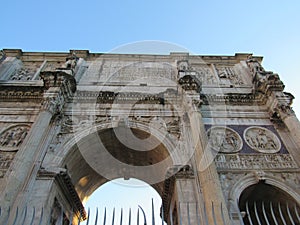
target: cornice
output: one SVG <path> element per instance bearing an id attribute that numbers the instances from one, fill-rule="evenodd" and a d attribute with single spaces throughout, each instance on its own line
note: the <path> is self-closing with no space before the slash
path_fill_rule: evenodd
<path id="1" fill-rule="evenodd" d="M 24 82 L 10 81 L 0 81 L 0 99 L 3 101 L 15 101 L 26 100 L 30 101 L 34 100 L 41 101 L 43 97 L 44 87 L 42 83 L 43 82 L 37 81 Z"/>

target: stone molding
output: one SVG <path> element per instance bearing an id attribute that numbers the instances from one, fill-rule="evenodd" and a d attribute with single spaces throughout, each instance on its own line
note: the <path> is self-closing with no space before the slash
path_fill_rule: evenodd
<path id="1" fill-rule="evenodd" d="M 86 212 L 79 197 L 77 193 L 70 177 L 67 173 L 68 172 L 61 172 L 57 175 L 56 175 L 55 179 L 57 182 L 63 193 L 70 202 L 71 206 L 78 218 L 82 219 L 80 220 L 85 220 L 87 217 Z"/>
<path id="2" fill-rule="evenodd" d="M 47 89 L 51 87 L 60 87 L 64 86 L 65 90 L 63 91 L 71 91 L 73 94 L 76 90 L 76 82 L 75 77 L 69 74 L 64 71 L 56 70 L 58 71 L 42 71 L 40 74 L 41 79 L 44 81 L 44 87 Z"/>
<path id="3" fill-rule="evenodd" d="M 73 184 L 71 179 L 66 170 L 67 169 L 55 169 L 57 168 L 48 170 L 44 168 L 45 169 L 40 169 L 38 172 L 38 179 L 54 179 L 57 183 L 59 187 L 66 199 L 68 199 L 70 206 L 73 210 L 75 212 L 76 216 L 82 220 L 85 220 L 87 216 L 85 210 Z"/>
<path id="4" fill-rule="evenodd" d="M 262 171 L 258 171 L 252 172 L 245 175 L 240 176 L 240 179 L 232 179 L 231 183 L 233 184 L 229 185 L 229 190 L 230 190 L 228 194 L 227 199 L 233 203 L 237 204 L 240 197 L 243 191 L 248 187 L 252 185 L 257 184 L 260 180 L 264 180 L 265 183 L 268 184 L 272 185 L 280 189 L 290 195 L 296 202 L 300 203 L 299 182 L 299 180 L 297 185 L 297 183 L 291 183 L 291 180 L 288 184 L 286 181 L 282 176 L 282 173 L 271 173 Z M 287 173 L 291 176 L 295 177 L 294 181 L 298 180 L 297 176 L 298 176 L 297 173 Z"/>
<path id="5" fill-rule="evenodd" d="M 44 89 L 42 85 L 39 85 L 39 82 L 33 81 L 35 82 L 31 82 L 31 84 L 21 85 L 16 82 L 2 82 L 1 80 L 0 85 L 1 88 L 0 93 L 0 97 L 1 101 L 17 101 L 24 100 L 35 101 L 40 102 L 41 101 L 43 97 L 43 93 Z"/>
<path id="6" fill-rule="evenodd" d="M 214 104 L 223 104 L 242 105 L 263 105 L 266 103 L 267 99 L 265 95 L 259 94 L 251 94 L 253 93 L 247 94 L 232 93 L 230 94 L 201 94 L 201 99 L 203 100 L 203 104 L 207 105 Z"/>

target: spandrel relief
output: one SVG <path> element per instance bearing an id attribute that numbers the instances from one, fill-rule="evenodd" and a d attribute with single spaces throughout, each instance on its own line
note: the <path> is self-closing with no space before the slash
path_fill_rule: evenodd
<path id="1" fill-rule="evenodd" d="M 271 131 L 263 127 L 248 127 L 244 132 L 244 139 L 249 146 L 253 149 L 259 152 L 264 153 L 275 153 L 281 150 L 281 144 L 277 136 Z"/>
<path id="2" fill-rule="evenodd" d="M 30 128 L 28 125 L 17 125 L 10 127 L 2 132 L 0 135 L 0 150 L 5 151 L 17 151 L 21 144 L 22 144 L 28 133 Z"/>
<path id="3" fill-rule="evenodd" d="M 15 156 L 16 152 L 4 152 L 0 151 L 0 178 L 4 177 L 4 176 L 6 172 L 10 166 Z"/>
<path id="4" fill-rule="evenodd" d="M 216 126 L 211 128 L 207 131 L 208 137 L 209 145 L 216 151 L 224 153 L 232 153 L 240 151 L 242 149 L 243 143 L 241 138 L 239 134 L 233 130 L 229 128 L 220 126 Z"/>

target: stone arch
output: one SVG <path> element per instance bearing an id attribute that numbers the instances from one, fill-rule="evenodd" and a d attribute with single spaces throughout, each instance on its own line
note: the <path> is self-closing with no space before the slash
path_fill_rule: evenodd
<path id="1" fill-rule="evenodd" d="M 142 162 L 138 165 L 137 160 L 138 156 L 133 156 L 133 161 L 128 161 L 120 156 L 120 149 L 111 153 L 119 159 L 124 160 L 123 164 L 129 164 L 128 168 L 122 171 L 122 164 L 118 166 L 107 164 L 107 167 L 111 166 L 115 170 L 121 170 L 114 174 L 113 171 L 106 171 L 107 173 L 113 172 L 107 177 L 99 172 L 105 167 L 96 168 L 88 162 L 79 148 L 96 148 L 102 135 L 104 139 L 109 139 L 113 134 L 114 129 L 120 129 L 125 126 L 119 122 L 103 122 L 85 129 L 75 134 L 55 151 L 58 152 L 51 162 L 53 166 L 55 165 L 61 168 L 66 168 L 79 197 L 82 202 L 95 191 L 98 187 L 112 179 L 123 177 L 126 179 L 130 177 L 139 179 L 151 185 L 162 197 L 164 188 L 164 179 L 167 173 L 167 169 L 175 165 L 182 165 L 184 162 L 180 156 L 180 151 L 182 147 L 180 141 L 173 136 L 165 133 L 158 129 L 152 128 L 150 134 L 148 125 L 142 123 L 129 121 L 127 129 L 131 129 L 137 136 L 142 138 L 148 135 L 150 135 L 153 140 L 158 140 L 159 144 L 153 152 L 149 154 L 149 158 L 152 158 L 153 162 L 148 165 Z M 144 167 L 149 171 L 150 177 L 157 175 L 162 179 L 157 179 L 157 183 L 143 178 L 140 173 L 134 173 L 137 171 L 130 171 L 136 166 Z M 167 158 L 166 162 L 161 165 L 159 172 L 155 171 L 156 164 L 160 163 L 159 160 L 164 160 Z M 158 152 L 162 153 L 160 159 Z M 100 164 L 106 163 L 103 160 Z M 118 143 L 117 147 L 121 147 Z"/>
<path id="2" fill-rule="evenodd" d="M 257 171 L 243 177 L 236 182 L 231 189 L 231 190 L 228 197 L 228 206 L 229 212 L 233 213 L 239 213 L 239 201 L 242 194 L 246 189 L 253 185 L 255 185 L 262 181 L 266 184 L 268 184 L 276 188 L 277 188 L 294 199 L 297 204 L 300 204 L 300 194 L 295 190 L 291 187 L 289 186 L 280 179 L 271 175 L 265 173 L 261 171 Z"/>

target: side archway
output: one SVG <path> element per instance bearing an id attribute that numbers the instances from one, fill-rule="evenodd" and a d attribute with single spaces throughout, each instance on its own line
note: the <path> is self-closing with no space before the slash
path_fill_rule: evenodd
<path id="1" fill-rule="evenodd" d="M 276 177 L 271 176 L 262 172 L 255 172 L 257 173 L 250 174 L 239 180 L 233 187 L 229 196 L 229 208 L 232 213 L 238 211 L 240 219 L 242 219 L 245 224 L 260 224 L 265 221 L 271 223 L 280 223 L 283 221 L 289 222 L 298 221 L 297 213 L 300 209 L 300 197 L 299 193 Z"/>

